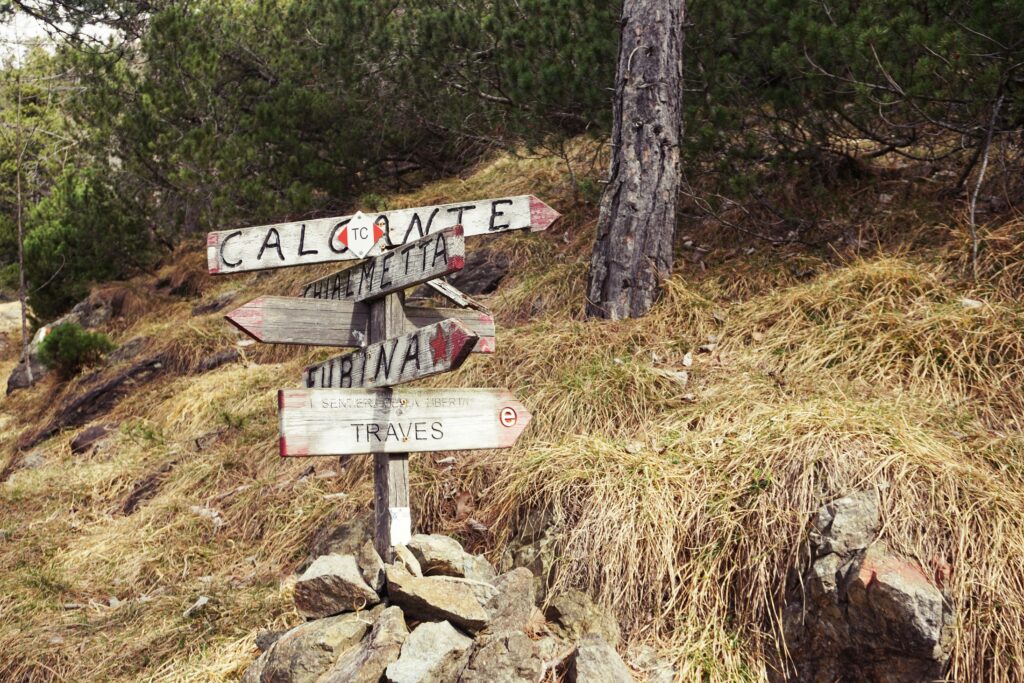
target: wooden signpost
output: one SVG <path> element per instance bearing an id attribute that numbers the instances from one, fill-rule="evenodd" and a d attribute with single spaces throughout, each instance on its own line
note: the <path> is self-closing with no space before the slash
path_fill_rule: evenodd
<path id="1" fill-rule="evenodd" d="M 423 451 L 505 448 L 513 445 L 532 418 L 528 410 L 507 391 L 496 389 L 399 389 L 387 388 L 461 367 L 470 352 L 494 353 L 495 323 L 487 309 L 438 278 L 465 268 L 465 236 L 521 229 L 544 230 L 560 215 L 534 196 L 518 196 L 213 232 L 206 241 L 209 272 L 228 273 L 364 258 L 363 262 L 302 286 L 300 297 L 262 296 L 228 313 L 226 318 L 245 333 L 264 343 L 307 344 L 358 349 L 307 368 L 301 381 L 307 388 L 279 391 L 280 451 L 282 456 L 369 454 L 374 455 L 375 503 L 375 545 L 382 558 L 390 562 L 393 546 L 408 542 L 412 534 L 408 492 L 408 453 Z M 424 281 L 460 308 L 437 308 L 404 305 L 403 290 Z"/>

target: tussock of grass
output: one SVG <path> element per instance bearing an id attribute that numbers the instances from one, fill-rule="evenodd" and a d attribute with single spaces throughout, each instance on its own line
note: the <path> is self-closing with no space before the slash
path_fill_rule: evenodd
<path id="1" fill-rule="evenodd" d="M 585 587 L 615 611 L 631 642 L 651 642 L 678 664 L 678 681 L 764 680 L 768 655 L 779 650 L 776 629 L 784 580 L 806 531 L 807 516 L 824 502 L 862 487 L 878 487 L 883 497 L 885 541 L 928 568 L 934 560 L 954 567 L 946 589 L 959 615 L 951 680 L 1011 681 L 1024 654 L 1024 571 L 1017 560 L 1024 555 L 1024 440 L 1021 429 L 1024 316 L 1019 305 L 1019 260 L 984 251 L 976 282 L 942 227 L 909 250 L 883 248 L 873 257 L 843 262 L 795 249 L 709 254 L 706 271 L 683 259 L 651 316 L 629 322 L 584 321 L 581 316 L 594 207 L 571 207 L 567 178 L 558 160 L 502 157 L 469 175 L 388 200 L 393 207 L 524 192 L 552 199 L 567 219 L 549 234 L 470 240 L 469 248 L 497 248 L 510 257 L 512 272 L 488 301 L 499 323 L 498 353 L 472 356 L 459 372 L 426 380 L 428 386 L 494 386 L 512 389 L 534 413 L 534 423 L 510 451 L 457 453 L 454 467 L 434 464 L 448 453 L 412 456 L 412 487 L 420 530 L 449 532 L 498 559 L 521 518 L 542 507 L 553 521 L 557 587 Z M 275 388 L 298 384 L 301 368 L 324 349 L 238 346 L 240 335 L 216 314 L 192 317 L 193 300 L 164 294 L 116 328 L 117 341 L 146 337 L 141 355 L 165 353 L 170 372 L 118 404 L 109 417 L 122 425 L 103 449 L 72 456 L 65 433 L 39 447 L 44 466 L 17 471 L 0 491 L 0 679 L 18 681 L 92 680 L 233 681 L 253 658 L 257 630 L 295 625 L 290 576 L 307 561 L 307 544 L 320 527 L 371 509 L 371 475 L 368 459 L 281 460 L 276 453 Z M 9 460 L 17 434 L 82 385 L 81 378 L 65 388 L 49 381 L 0 402 L 0 454 Z M 236 291 L 234 306 L 263 293 L 287 294 L 335 265 L 201 282 L 201 298 Z M 204 357 L 227 348 L 239 348 L 242 360 L 201 375 L 190 375 Z M 181 613 L 201 595 L 212 597 L 209 609 L 187 619 Z M 992 228 L 989 239 L 1014 241 L 1013 228 Z M 143 488 L 147 492 L 133 513 L 125 514 L 125 502 Z M 964 296 L 985 302 L 979 309 L 961 306 Z M 715 348 L 697 352 L 713 336 Z"/>

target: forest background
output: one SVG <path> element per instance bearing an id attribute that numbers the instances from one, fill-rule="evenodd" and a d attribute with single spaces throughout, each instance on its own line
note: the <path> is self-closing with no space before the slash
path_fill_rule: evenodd
<path id="1" fill-rule="evenodd" d="M 6 53 L 0 85 L 0 292 L 13 297 L 18 285 L 17 215 L 23 215 L 26 278 L 30 304 L 38 320 L 51 319 L 84 297 L 93 283 L 124 278 L 164 257 L 179 241 L 214 229 L 377 208 L 386 194 L 459 172 L 497 148 L 560 155 L 566 163 L 577 202 L 597 203 L 602 187 L 578 168 L 594 161 L 570 156 L 566 141 L 581 135 L 608 136 L 621 4 L 610 0 L 526 0 L 492 3 L 261 0 L 257 2 L 155 1 L 151 2 L 7 0 L 0 13 L 26 12 L 50 26 L 52 40 L 24 40 Z M 983 246 L 973 214 L 984 182 L 1000 184 L 983 195 L 1020 196 L 1024 7 L 1014 0 L 881 2 L 783 0 L 711 2 L 689 2 L 684 61 L 684 174 L 688 216 L 712 216 L 724 227 L 778 243 L 824 244 L 834 238 L 822 199 L 841 178 L 877 172 L 870 160 L 884 158 L 935 164 L 931 175 L 968 214 L 973 253 Z M 808 201 L 782 207 L 770 190 L 784 179 L 796 179 Z"/>

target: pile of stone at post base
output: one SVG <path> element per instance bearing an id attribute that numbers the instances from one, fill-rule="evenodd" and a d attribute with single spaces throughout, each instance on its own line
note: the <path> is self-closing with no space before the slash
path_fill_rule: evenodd
<path id="1" fill-rule="evenodd" d="M 499 576 L 485 558 L 467 553 L 456 540 L 440 535 L 415 535 L 407 546 L 396 547 L 394 564 L 384 564 L 369 540 L 352 553 L 335 553 L 318 556 L 299 577 L 294 591 L 295 606 L 309 621 L 283 633 L 261 633 L 256 642 L 263 654 L 244 672 L 243 683 L 515 683 L 562 679 L 574 683 L 621 683 L 635 680 L 615 649 L 620 633 L 614 619 L 596 607 L 585 594 L 573 590 L 550 599 L 543 616 L 536 607 L 534 575 L 522 566 Z"/>

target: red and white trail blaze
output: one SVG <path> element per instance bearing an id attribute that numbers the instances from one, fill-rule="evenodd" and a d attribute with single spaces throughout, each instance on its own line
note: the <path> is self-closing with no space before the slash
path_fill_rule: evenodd
<path id="1" fill-rule="evenodd" d="M 348 354 L 336 357 L 307 368 L 305 372 L 305 385 L 310 388 L 348 388 L 393 386 L 416 379 L 454 370 L 461 366 L 477 342 L 477 335 L 456 319 L 448 319 L 419 329 L 412 333 L 393 337 Z"/>

